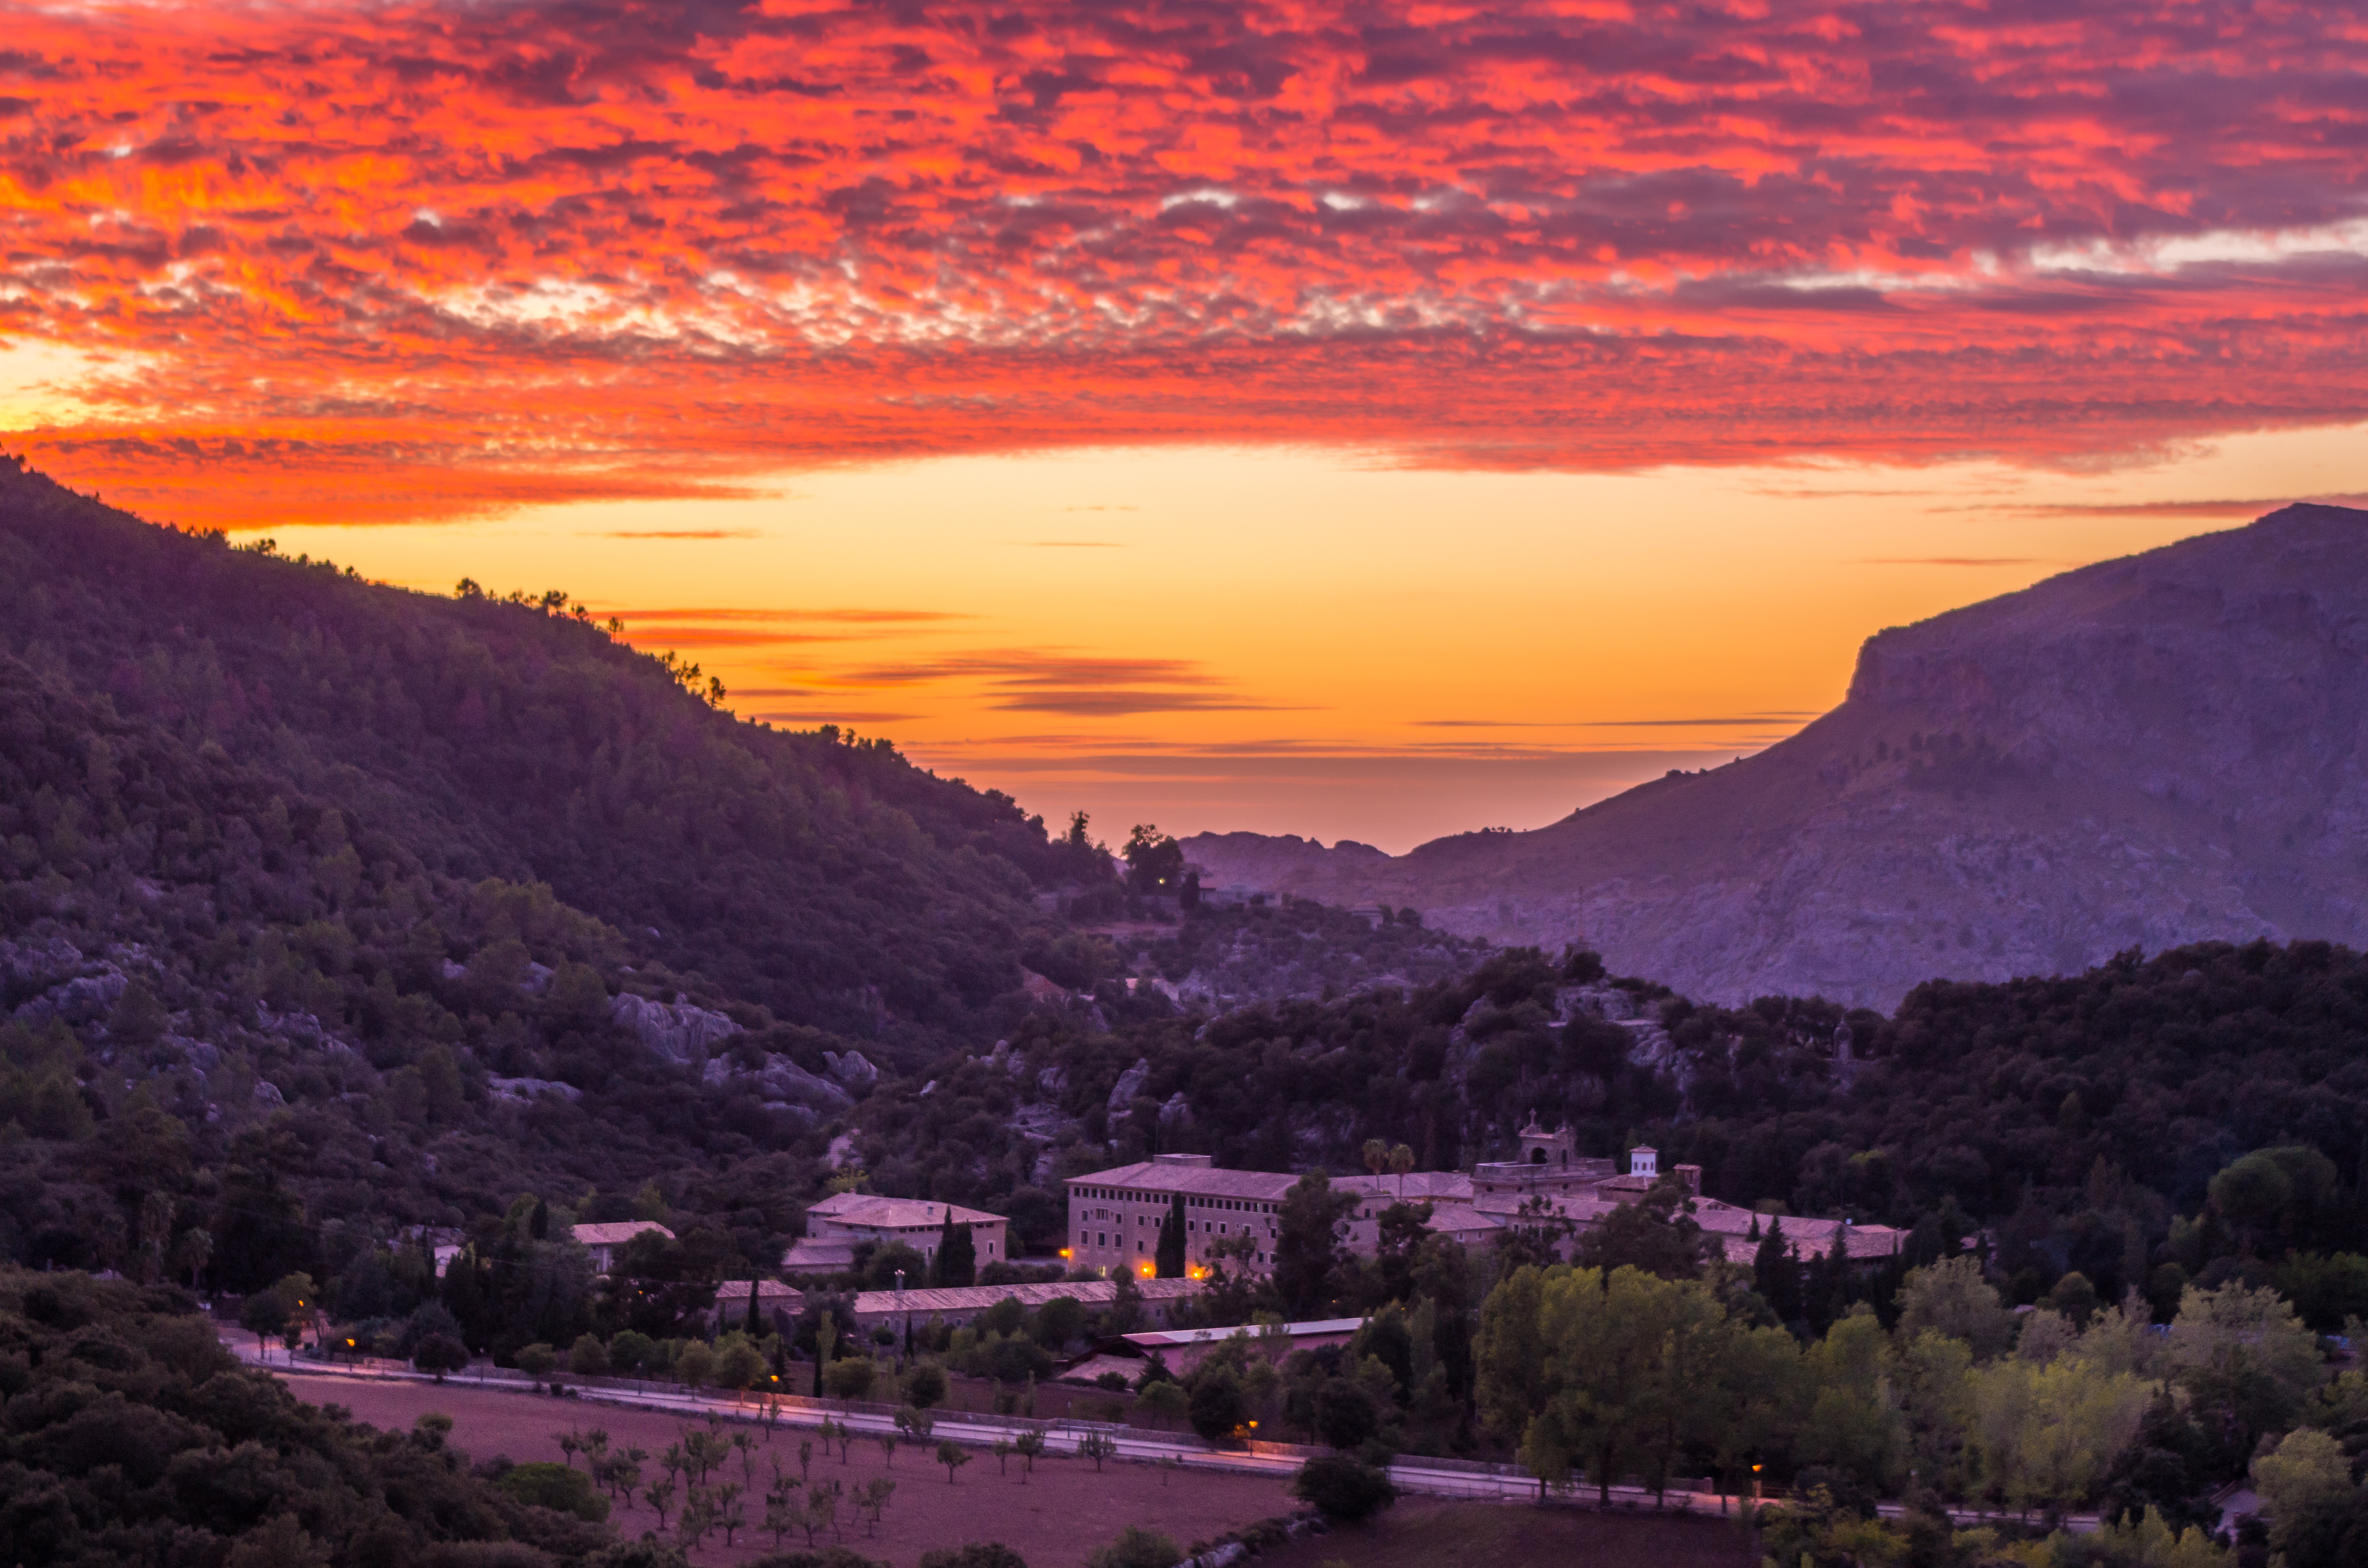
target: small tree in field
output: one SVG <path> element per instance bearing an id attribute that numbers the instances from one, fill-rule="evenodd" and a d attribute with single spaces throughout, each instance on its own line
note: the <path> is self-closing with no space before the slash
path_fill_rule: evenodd
<path id="1" fill-rule="evenodd" d="M 1090 1432 L 1080 1439 L 1078 1447 L 1079 1457 L 1092 1460 L 1097 1471 L 1100 1472 L 1104 1460 L 1116 1455 L 1117 1446 L 1114 1440 L 1107 1435 L 1099 1432 Z"/>
<path id="2" fill-rule="evenodd" d="M 1045 1450 L 1045 1437 L 1041 1430 L 1030 1429 L 1020 1433 L 1014 1442 L 1014 1449 L 1023 1458 L 1023 1485 L 1032 1473 L 1033 1460 Z"/>
<path id="3" fill-rule="evenodd" d="M 950 1440 L 941 1440 L 938 1446 L 936 1454 L 937 1461 L 947 1468 L 950 1484 L 953 1483 L 957 1470 L 971 1461 L 971 1456 L 958 1445 Z"/>
<path id="4" fill-rule="evenodd" d="M 430 1335 L 422 1339 L 415 1348 L 413 1361 L 418 1369 L 431 1373 L 439 1385 L 448 1372 L 458 1372 L 465 1369 L 471 1361 L 466 1347 L 450 1335 Z"/>

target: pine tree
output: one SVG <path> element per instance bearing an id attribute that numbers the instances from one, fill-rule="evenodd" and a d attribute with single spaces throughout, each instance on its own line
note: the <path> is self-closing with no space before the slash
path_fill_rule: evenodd
<path id="1" fill-rule="evenodd" d="M 1187 1274 L 1186 1210 L 1184 1198 L 1179 1194 L 1173 1198 L 1170 1210 L 1161 1222 L 1155 1255 L 1155 1274 L 1159 1278 L 1183 1278 Z"/>
<path id="2" fill-rule="evenodd" d="M 974 1244 L 969 1225 L 956 1223 L 949 1204 L 936 1261 L 936 1284 L 940 1287 L 966 1287 L 974 1283 L 976 1272 Z"/>
<path id="3" fill-rule="evenodd" d="M 1801 1315 L 1802 1279 L 1799 1260 L 1792 1253 L 1782 1228 L 1782 1217 L 1773 1217 L 1755 1256 L 1753 1268 L 1755 1288 L 1782 1322 L 1791 1324 Z"/>

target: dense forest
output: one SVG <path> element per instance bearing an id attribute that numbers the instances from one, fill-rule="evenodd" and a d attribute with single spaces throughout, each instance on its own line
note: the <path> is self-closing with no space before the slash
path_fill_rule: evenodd
<path id="1" fill-rule="evenodd" d="M 414 1433 L 387 1433 L 351 1424 L 337 1408 L 303 1403 L 272 1377 L 239 1369 L 189 1297 L 168 1288 L 142 1290 L 72 1274 L 36 1275 L 0 1269 L 0 1389 L 7 1418 L 0 1433 L 0 1557 L 17 1564 L 349 1563 L 364 1568 L 531 1568 L 559 1561 L 614 1568 L 637 1561 L 603 1526 L 535 1503 L 444 1441 L 450 1420 L 427 1417 Z"/>

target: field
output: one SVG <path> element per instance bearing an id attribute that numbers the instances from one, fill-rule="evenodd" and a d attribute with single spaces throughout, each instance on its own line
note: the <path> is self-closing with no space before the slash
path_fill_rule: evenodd
<path id="1" fill-rule="evenodd" d="M 1406 1499 L 1372 1523 L 1306 1538 L 1257 1558 L 1258 1568 L 1321 1568 L 1342 1563 L 1348 1568 L 1748 1568 L 1755 1562 L 1733 1521 L 1645 1513 L 1597 1513 L 1587 1509 Z"/>
<path id="2" fill-rule="evenodd" d="M 1031 1568 L 1081 1568 L 1088 1554 L 1132 1523 L 1157 1529 L 1184 1547 L 1292 1509 L 1283 1479 L 1208 1472 L 1176 1472 L 1169 1482 L 1155 1467 L 1110 1462 L 1102 1471 L 1074 1457 L 1040 1459 L 1028 1481 L 1016 1456 L 1003 1475 L 992 1452 L 975 1449 L 953 1483 L 926 1450 L 903 1446 L 888 1462 L 876 1441 L 858 1439 L 848 1463 L 815 1449 L 812 1476 L 844 1481 L 850 1491 L 884 1473 L 897 1488 L 875 1533 L 844 1504 L 839 1525 L 846 1545 L 900 1568 L 911 1568 L 924 1550 L 997 1540 L 1020 1551 Z M 557 1439 L 570 1429 L 606 1429 L 613 1450 L 634 1445 L 655 1454 L 678 1438 L 684 1424 L 671 1415 L 494 1390 L 300 1376 L 285 1380 L 301 1399 L 346 1406 L 359 1421 L 407 1431 L 421 1414 L 436 1410 L 454 1419 L 450 1442 L 479 1460 L 504 1454 L 515 1461 L 564 1460 Z M 763 1518 L 762 1494 L 773 1455 L 794 1473 L 799 1442 L 813 1434 L 784 1427 L 757 1449 L 753 1520 Z M 717 1568 L 755 1559 L 776 1550 L 770 1534 L 749 1528 L 727 1551 L 715 1535 L 694 1559 Z M 609 1521 L 626 1540 L 658 1528 L 655 1513 L 638 1502 L 612 1512 Z M 736 1456 L 716 1480 L 741 1480 Z M 803 1547 L 803 1533 L 792 1531 L 784 1545 Z M 656 1466 L 644 1464 L 645 1478 L 656 1478 Z"/>

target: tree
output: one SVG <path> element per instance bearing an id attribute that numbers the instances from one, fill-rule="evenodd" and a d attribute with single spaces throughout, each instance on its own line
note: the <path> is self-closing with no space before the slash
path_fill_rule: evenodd
<path id="1" fill-rule="evenodd" d="M 2249 1452 L 2263 1433 L 2284 1427 L 2322 1378 L 2316 1337 L 2298 1321 L 2292 1306 L 2271 1290 L 2233 1282 L 2214 1290 L 2188 1287 L 2169 1335 L 2169 1359 L 2199 1410 L 2232 1426 L 2239 1452 Z"/>
<path id="2" fill-rule="evenodd" d="M 1984 1278 L 1978 1259 L 1961 1256 L 1909 1270 L 1897 1292 L 1898 1331 L 1904 1341 L 1927 1329 L 1968 1343 L 1976 1360 L 1987 1361 L 2004 1352 L 2014 1338 L 2014 1314 L 2004 1306 L 1997 1290 Z"/>
<path id="3" fill-rule="evenodd" d="M 568 1353 L 569 1370 L 579 1377 L 607 1376 L 610 1369 L 608 1351 L 597 1335 L 587 1331 L 577 1337 Z"/>
<path id="4" fill-rule="evenodd" d="M 942 1288 L 967 1287 L 974 1283 L 976 1269 L 973 1234 L 968 1224 L 957 1224 L 952 1214 L 952 1206 L 949 1204 L 936 1260 L 936 1283 Z"/>
<path id="5" fill-rule="evenodd" d="M 2136 1433 L 2150 1398 L 2145 1383 L 2132 1375 L 2105 1370 L 2078 1355 L 2064 1355 L 2043 1366 L 2019 1357 L 2002 1358 L 1971 1374 L 1975 1452 L 1982 1478 L 2019 1508 L 2039 1507 L 2055 1516 L 2086 1502 L 2100 1488 L 2111 1463 Z"/>
<path id="6" fill-rule="evenodd" d="M 1163 1380 L 1147 1384 L 1139 1394 L 1137 1408 L 1163 1427 L 1174 1420 L 1186 1415 L 1190 1407 L 1190 1400 L 1182 1385 L 1171 1380 Z"/>
<path id="7" fill-rule="evenodd" d="M 2368 1523 L 2368 1493 L 2354 1485 L 2343 1446 L 2323 1432 L 2304 1428 L 2288 1433 L 2274 1450 L 2254 1460 L 2251 1472 L 2270 1521 L 2270 1547 L 2294 1568 L 2335 1568 L 2345 1561 L 2345 1537 L 2355 1515 Z"/>
<path id="8" fill-rule="evenodd" d="M 1044 1434 L 1040 1429 L 1030 1428 L 1020 1433 L 1014 1440 L 1014 1450 L 1023 1459 L 1023 1485 L 1027 1483 L 1032 1472 L 1033 1460 L 1045 1450 Z"/>
<path id="9" fill-rule="evenodd" d="M 1216 1441 L 1229 1437 L 1242 1426 L 1247 1416 L 1239 1378 L 1230 1366 L 1213 1357 L 1197 1370 L 1189 1392 L 1189 1413 L 1194 1431 L 1206 1440 Z"/>
<path id="10" fill-rule="evenodd" d="M 1184 868 L 1184 852 L 1176 838 L 1161 835 L 1156 825 L 1144 824 L 1133 826 L 1121 854 L 1129 868 L 1128 881 L 1133 892 L 1148 894 L 1175 892 L 1178 887 Z"/>
<path id="11" fill-rule="evenodd" d="M 513 1354 L 514 1366 L 539 1380 L 550 1373 L 557 1360 L 557 1353 L 552 1346 L 538 1342 L 522 1346 Z"/>
<path id="12" fill-rule="evenodd" d="M 1338 1523 L 1355 1523 L 1370 1517 L 1395 1503 L 1398 1493 L 1385 1471 L 1345 1454 L 1322 1454 L 1310 1459 L 1298 1471 L 1292 1488 L 1292 1494 L 1313 1505 L 1328 1519 Z"/>
<path id="13" fill-rule="evenodd" d="M 1178 1193 L 1172 1199 L 1168 1212 L 1162 1219 L 1155 1247 L 1155 1276 L 1162 1279 L 1186 1278 L 1188 1269 L 1187 1215 L 1184 1197 Z"/>
<path id="14" fill-rule="evenodd" d="M 413 1364 L 421 1370 L 432 1373 L 439 1385 L 447 1373 L 464 1371 L 470 1363 L 469 1352 L 459 1340 L 448 1335 L 435 1334 L 422 1338 L 414 1348 Z"/>
<path id="15" fill-rule="evenodd" d="M 276 1290 L 265 1290 L 248 1296 L 241 1305 L 238 1319 L 239 1326 L 257 1336 L 259 1348 L 267 1347 L 271 1340 L 279 1336 L 287 1328 L 291 1315 L 288 1304 Z"/>
<path id="16" fill-rule="evenodd" d="M 939 1440 L 936 1449 L 936 1461 L 947 1469 L 950 1484 L 953 1483 L 957 1470 L 970 1462 L 973 1456 L 951 1440 Z"/>
<path id="17" fill-rule="evenodd" d="M 1334 1191 L 1326 1174 L 1316 1170 L 1304 1176 L 1289 1189 L 1281 1204 L 1273 1256 L 1273 1284 L 1288 1316 L 1295 1320 L 1312 1319 L 1329 1299 L 1332 1277 L 1341 1256 L 1338 1226 L 1358 1206 L 1355 1194 Z"/>
<path id="18" fill-rule="evenodd" d="M 905 1378 L 905 1394 L 907 1402 L 916 1411 L 924 1411 L 943 1403 L 948 1393 L 949 1383 L 945 1369 L 935 1361 L 921 1361 L 914 1364 Z"/>
<path id="19" fill-rule="evenodd" d="M 1099 1474 L 1104 1461 L 1117 1453 L 1117 1447 L 1113 1439 L 1100 1431 L 1090 1431 L 1079 1439 L 1077 1450 L 1079 1457 L 1091 1460 Z"/>
<path id="20" fill-rule="evenodd" d="M 869 1356 L 856 1355 L 830 1363 L 825 1379 L 831 1395 L 849 1403 L 867 1397 L 876 1378 L 876 1364 Z"/>
<path id="21" fill-rule="evenodd" d="M 762 1354 L 746 1336 L 735 1335 L 727 1337 L 717 1354 L 712 1378 L 715 1386 L 734 1392 L 745 1391 L 765 1375 L 766 1366 Z"/>

